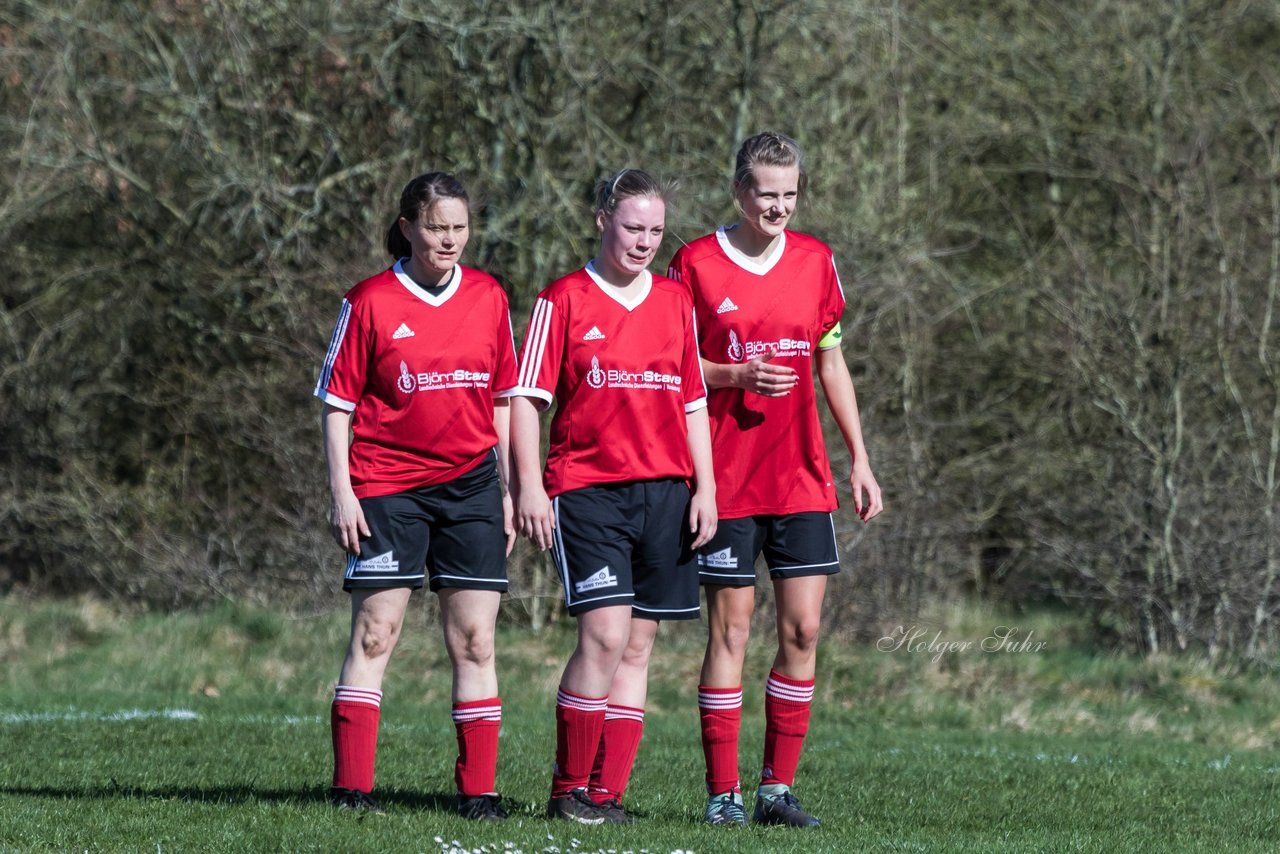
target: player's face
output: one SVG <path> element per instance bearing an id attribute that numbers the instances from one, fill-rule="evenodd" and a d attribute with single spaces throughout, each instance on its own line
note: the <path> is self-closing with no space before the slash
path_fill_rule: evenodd
<path id="1" fill-rule="evenodd" d="M 747 186 L 737 186 L 735 196 L 740 212 L 742 225 L 771 240 L 783 232 L 795 209 L 799 193 L 798 189 L 800 172 L 798 166 L 783 167 L 779 166 L 757 165 L 753 171 L 753 182 Z"/>
<path id="2" fill-rule="evenodd" d="M 399 222 L 402 233 L 411 245 L 413 268 L 416 275 L 431 281 L 442 279 L 457 263 L 469 237 L 469 207 L 464 200 L 453 198 L 446 198 L 438 201 L 432 208 L 419 214 L 418 220 L 414 223 L 402 217 Z"/>
<path id="3" fill-rule="evenodd" d="M 611 215 L 597 213 L 597 225 L 601 232 L 600 265 L 605 268 L 600 271 L 607 279 L 630 280 L 641 274 L 652 261 L 662 240 L 665 226 L 665 203 L 661 198 L 632 196 L 622 200 Z"/>

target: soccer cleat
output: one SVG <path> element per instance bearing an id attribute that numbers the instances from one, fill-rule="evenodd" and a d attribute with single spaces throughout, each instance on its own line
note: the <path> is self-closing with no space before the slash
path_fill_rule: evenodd
<path id="1" fill-rule="evenodd" d="M 604 817 L 604 823 L 609 824 L 632 824 L 634 820 L 623 808 L 619 800 L 613 798 L 596 805 Z"/>
<path id="2" fill-rule="evenodd" d="M 769 824 L 796 827 L 820 827 L 822 822 L 807 813 L 787 785 L 783 784 L 759 785 L 752 821 L 759 824 Z"/>
<path id="3" fill-rule="evenodd" d="M 577 788 L 561 795 L 553 794 L 549 801 L 547 812 L 549 818 L 559 818 L 587 825 L 598 825 L 606 822 L 606 813 L 590 799 L 585 788 Z"/>
<path id="4" fill-rule="evenodd" d="M 466 819 L 488 821 L 500 821 L 509 818 L 509 814 L 501 805 L 501 796 L 496 794 L 484 794 L 470 797 L 459 795 L 457 808 L 460 816 Z"/>
<path id="5" fill-rule="evenodd" d="M 721 826 L 727 826 L 746 827 L 748 823 L 741 794 L 735 791 L 731 791 L 711 796 L 708 801 L 704 819 L 707 824 Z"/>
<path id="6" fill-rule="evenodd" d="M 330 791 L 330 804 L 340 810 L 347 810 L 377 815 L 385 814 L 380 804 L 367 793 L 359 790 L 334 787 Z"/>

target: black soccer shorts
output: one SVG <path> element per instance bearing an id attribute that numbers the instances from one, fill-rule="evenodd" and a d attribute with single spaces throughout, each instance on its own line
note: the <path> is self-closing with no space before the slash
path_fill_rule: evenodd
<path id="1" fill-rule="evenodd" d="M 571 615 L 613 605 L 631 605 L 633 616 L 662 620 L 696 619 L 700 614 L 696 566 L 687 521 L 691 494 L 684 480 L 666 479 L 598 485 L 565 492 L 552 500 L 556 522 L 552 552 L 564 586 L 566 607 Z"/>
<path id="2" fill-rule="evenodd" d="M 419 589 L 428 577 L 431 591 L 452 588 L 507 591 L 507 582 L 501 489 L 494 454 L 490 454 L 478 466 L 450 481 L 390 495 L 361 499 L 360 504 L 372 536 L 361 541 L 361 555 L 348 557 L 343 590 L 407 587 Z"/>
<path id="3" fill-rule="evenodd" d="M 772 579 L 837 574 L 840 570 L 833 520 L 829 512 L 803 512 L 776 516 L 764 515 L 719 520 L 717 531 L 712 540 L 700 548 L 697 557 L 700 584 L 745 587 L 753 586 L 756 578 L 755 560 L 763 552 Z"/>

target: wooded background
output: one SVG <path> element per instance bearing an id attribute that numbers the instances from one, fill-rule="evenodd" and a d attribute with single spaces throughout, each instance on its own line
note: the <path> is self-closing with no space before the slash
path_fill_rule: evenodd
<path id="1" fill-rule="evenodd" d="M 828 608 L 836 629 L 871 637 L 935 602 L 966 595 L 1019 607 L 1056 602 L 1094 615 L 1100 638 L 1139 649 L 1271 657 L 1279 640 L 1280 319 L 1280 5 L 1246 0 L 1101 0 L 1091 3 L 790 0 L 703 0 L 683 9 L 662 0 L 347 4 L 331 0 L 3 2 L 0 16 L 0 591 L 97 592 L 168 608 L 230 597 L 312 608 L 336 603 L 341 559 L 326 530 L 327 495 L 313 386 L 342 292 L 387 263 L 380 244 L 404 182 L 429 168 L 456 171 L 476 194 L 468 259 L 507 286 L 519 335 L 535 292 L 592 254 L 591 182 L 627 164 L 680 180 L 683 188 L 660 258 L 732 216 L 728 186 L 737 142 L 761 128 L 785 130 L 804 144 L 813 181 L 794 225 L 833 245 L 846 289 L 845 346 L 887 512 L 865 529 L 847 510 L 837 516 L 848 571 L 833 583 Z M 513 559 L 508 618 L 542 624 L 558 593 L 543 558 L 522 545 Z M 849 462 L 832 430 L 833 468 L 847 479 Z"/>

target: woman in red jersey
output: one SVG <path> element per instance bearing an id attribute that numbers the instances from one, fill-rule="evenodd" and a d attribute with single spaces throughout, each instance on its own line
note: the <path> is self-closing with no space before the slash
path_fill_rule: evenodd
<path id="1" fill-rule="evenodd" d="M 672 261 L 670 275 L 686 284 L 693 294 L 709 402 L 720 523 L 716 536 L 698 553 L 699 575 L 708 597 L 709 633 L 698 693 L 710 800 L 704 817 L 711 824 L 746 825 L 737 762 L 743 663 L 754 603 L 755 559 L 764 552 L 777 603 L 778 648 L 766 686 L 766 730 L 763 770 L 755 801 L 754 822 L 801 827 L 819 826 L 790 791 L 808 724 L 821 610 L 828 575 L 840 571 L 831 512 L 838 502 L 825 450 L 813 381 L 814 362 L 831 411 L 854 463 L 850 481 L 855 509 L 865 522 L 882 511 L 881 493 L 867 459 L 853 384 L 840 347 L 840 318 L 845 303 L 830 249 L 815 238 L 785 229 L 806 183 L 799 146 L 784 134 L 765 132 L 745 140 L 737 155 L 733 193 L 739 221 L 681 247 Z"/>
<path id="2" fill-rule="evenodd" d="M 469 236 L 469 199 L 463 186 L 450 174 L 434 172 L 417 177 L 403 189 L 399 214 L 385 238 L 394 266 L 358 284 L 345 295 L 315 392 L 324 402 L 322 422 L 332 501 L 332 534 L 348 555 L 344 586 L 352 595 L 352 631 L 331 711 L 334 760 L 332 803 L 347 809 L 381 811 L 371 796 L 383 674 L 400 633 L 411 591 L 427 582 L 439 599 L 445 643 L 453 665 L 453 714 L 459 749 L 455 770 L 460 815 L 491 821 L 508 817 L 494 788 L 501 712 L 493 653 L 494 632 L 501 594 L 507 587 L 505 559 L 514 541 L 510 499 L 503 494 L 508 469 L 509 396 L 516 382 L 515 356 L 506 295 L 494 278 L 458 263 Z"/>
<path id="3" fill-rule="evenodd" d="M 568 611 L 578 619 L 578 645 L 560 680 L 556 707 L 557 745 L 548 815 L 588 824 L 629 822 L 621 803 L 642 733 L 649 657 L 660 619 L 696 619 L 699 609 L 694 550 L 714 535 L 716 520 L 705 391 L 693 327 L 691 299 L 685 287 L 647 271 L 664 235 L 666 191 L 643 170 L 626 169 L 597 186 L 596 225 L 601 235 L 599 254 L 584 268 L 555 281 L 538 296 L 523 347 L 519 379 L 512 405 L 512 439 L 517 479 L 517 520 L 520 531 L 553 554 L 563 583 Z M 556 402 L 545 469 L 540 465 L 538 410 Z"/>

